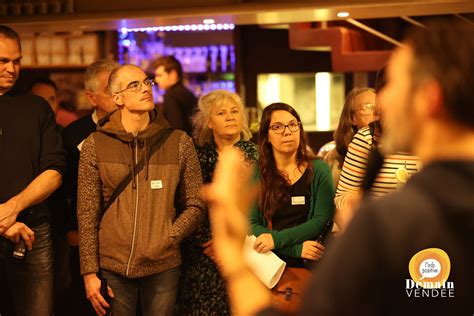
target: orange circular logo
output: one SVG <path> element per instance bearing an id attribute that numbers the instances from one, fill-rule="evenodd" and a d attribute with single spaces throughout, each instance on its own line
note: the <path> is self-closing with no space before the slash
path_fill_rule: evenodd
<path id="1" fill-rule="evenodd" d="M 431 287 L 440 288 L 448 279 L 451 266 L 449 257 L 447 253 L 441 249 L 437 248 L 427 248 L 416 253 L 411 259 L 409 263 L 409 273 L 414 282 L 420 282 L 422 287 L 426 288 Z"/>

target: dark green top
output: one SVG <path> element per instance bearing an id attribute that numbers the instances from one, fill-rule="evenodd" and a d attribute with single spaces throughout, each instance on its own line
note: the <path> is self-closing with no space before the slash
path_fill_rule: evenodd
<path id="1" fill-rule="evenodd" d="M 231 315 L 231 311 L 227 299 L 227 289 L 218 269 L 211 259 L 203 253 L 202 243 L 209 241 L 212 237 L 208 216 L 205 220 L 193 234 L 182 242 L 181 246 L 183 259 L 182 263 L 179 290 L 177 300 L 178 307 L 175 314 L 180 316 L 193 315 L 218 315 L 220 316 Z M 212 179 L 213 174 L 218 160 L 218 155 L 215 143 L 212 142 L 203 147 L 196 146 L 196 148 L 202 171 L 204 183 L 209 183 Z M 245 163 L 253 164 L 257 160 L 258 154 L 257 148 L 255 144 L 249 141 L 242 140 L 233 145 L 244 153 Z"/>
<path id="2" fill-rule="evenodd" d="M 303 243 L 308 240 L 314 240 L 318 237 L 327 221 L 333 218 L 334 214 L 334 200 L 335 194 L 331 171 L 328 165 L 323 160 L 313 160 L 313 173 L 310 200 L 310 207 L 307 221 L 303 224 L 299 225 L 279 231 L 275 230 L 271 230 L 267 228 L 268 224 L 267 220 L 259 209 L 257 205 L 252 209 L 250 216 L 251 232 L 257 237 L 261 234 L 266 233 L 270 233 L 273 239 L 275 246 L 275 251 L 285 255 L 297 258 L 301 258 Z"/>
<path id="3" fill-rule="evenodd" d="M 216 145 L 214 141 L 203 147 L 196 145 L 196 150 L 200 163 L 203 176 L 203 182 L 207 183 L 211 182 L 212 178 L 218 159 L 218 155 Z M 258 158 L 258 148 L 253 142 L 249 141 L 239 140 L 234 146 L 242 151 L 244 155 L 246 161 L 254 163 Z"/>

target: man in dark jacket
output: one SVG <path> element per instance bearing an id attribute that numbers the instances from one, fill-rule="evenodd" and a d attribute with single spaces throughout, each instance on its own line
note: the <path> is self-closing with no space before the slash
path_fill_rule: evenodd
<path id="1" fill-rule="evenodd" d="M 192 128 L 191 117 L 195 110 L 197 104 L 197 100 L 193 93 L 183 85 L 183 76 L 182 67 L 179 61 L 174 56 L 165 56 L 156 60 L 154 64 L 155 72 L 155 80 L 161 89 L 165 90 L 163 105 L 163 115 L 173 128 L 179 129 L 184 131 L 190 136 L 192 136 Z"/>
<path id="2" fill-rule="evenodd" d="M 46 101 L 39 97 L 31 95 L 13 95 L 9 92 L 15 84 L 20 71 L 21 49 L 19 37 L 13 30 L 0 24 L 0 230 L 1 240 L 0 265 L 1 273 L 6 275 L 8 282 L 2 281 L 2 290 L 9 287 L 16 315 L 51 315 L 53 299 L 52 245 L 50 231 L 50 213 L 45 200 L 60 186 L 65 168 L 65 159 L 60 136 L 55 121 L 54 114 Z M 12 257 L 12 252 L 7 250 L 8 240 L 14 243 L 15 249 L 19 250 L 23 241 L 29 251 L 24 258 L 19 261 Z M 11 301 L 2 301 L 3 295 L 0 299 L 0 315 L 3 309 L 12 305 Z M 22 257 L 22 251 L 14 251 L 13 255 Z"/>
<path id="3" fill-rule="evenodd" d="M 380 96 L 380 105 L 383 109 L 384 138 L 380 148 L 386 151 L 400 151 L 411 152 L 419 156 L 425 167 L 421 172 L 409 180 L 405 188 L 382 199 L 366 200 L 344 235 L 330 247 L 315 271 L 304 300 L 300 315 L 472 315 L 473 308 L 474 226 L 474 102 L 474 27 L 466 23 L 462 24 L 451 21 L 438 21 L 412 31 L 404 41 L 404 45 L 395 50 L 388 67 L 388 81 Z M 215 204 L 210 214 L 213 226 L 215 252 L 223 272 L 227 277 L 235 313 L 248 314 L 273 315 L 279 313 L 271 308 L 270 292 L 253 276 L 242 257 L 240 239 L 246 230 L 238 216 L 243 214 L 236 211 L 237 201 L 230 199 L 237 194 L 235 168 L 227 171 L 221 167 L 215 172 L 217 182 L 209 195 Z M 221 155 L 220 162 L 229 163 L 227 156 Z"/>
<path id="4" fill-rule="evenodd" d="M 84 284 L 82 276 L 80 275 L 79 258 L 79 242 L 77 218 L 77 183 L 79 159 L 81 149 L 85 139 L 92 133 L 96 131 L 98 122 L 109 113 L 116 109 L 115 105 L 111 96 L 107 89 L 108 81 L 111 71 L 121 66 L 115 61 L 111 60 L 100 60 L 93 63 L 87 67 L 84 78 L 85 90 L 85 94 L 87 99 L 94 110 L 93 112 L 77 120 L 66 127 L 62 133 L 64 145 L 67 153 L 67 164 L 68 168 L 63 186 L 63 190 L 64 194 L 63 198 L 67 201 L 66 205 L 68 216 L 68 220 L 64 228 L 67 241 L 70 247 L 70 273 L 71 279 L 69 299 L 64 301 L 63 307 L 75 310 L 77 315 L 93 314 L 92 307 L 85 296 Z"/>

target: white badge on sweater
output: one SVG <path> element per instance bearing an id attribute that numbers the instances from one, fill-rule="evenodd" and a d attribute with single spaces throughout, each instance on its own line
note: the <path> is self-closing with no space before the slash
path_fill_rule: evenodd
<path id="1" fill-rule="evenodd" d="M 85 140 L 81 141 L 77 146 L 78 150 L 81 151 L 82 150 L 82 146 L 83 146 Z"/>
<path id="2" fill-rule="evenodd" d="M 162 182 L 162 180 L 151 180 L 151 189 L 161 189 L 163 187 Z"/>
<path id="3" fill-rule="evenodd" d="M 291 200 L 291 204 L 294 205 L 305 205 L 305 196 L 292 196 Z"/>

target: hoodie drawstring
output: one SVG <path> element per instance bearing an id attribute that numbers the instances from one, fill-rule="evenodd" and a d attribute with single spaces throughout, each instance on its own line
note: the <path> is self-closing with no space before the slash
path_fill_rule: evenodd
<path id="1" fill-rule="evenodd" d="M 132 145 L 131 143 L 128 143 L 131 155 L 132 161 L 131 171 L 132 173 L 132 188 L 135 189 L 136 189 L 136 185 L 135 172 L 135 160 Z M 136 148 L 136 140 L 134 137 L 134 145 Z"/>
<path id="2" fill-rule="evenodd" d="M 149 159 L 147 151 L 147 139 L 144 139 L 144 147 L 145 169 L 145 180 L 148 180 L 148 162 L 149 164 L 148 159 Z"/>
<path id="3" fill-rule="evenodd" d="M 132 188 L 135 189 L 137 188 L 136 179 L 135 168 L 138 161 L 136 161 L 133 149 L 137 151 L 139 147 L 143 148 L 144 152 L 144 156 L 145 178 L 146 182 L 148 180 L 149 166 L 148 168 L 149 160 L 147 149 L 147 139 L 141 140 L 140 141 L 135 137 L 134 136 L 133 145 L 131 144 L 133 143 L 128 143 L 128 144 L 132 159 L 132 165 L 131 169 L 132 175 Z"/>

